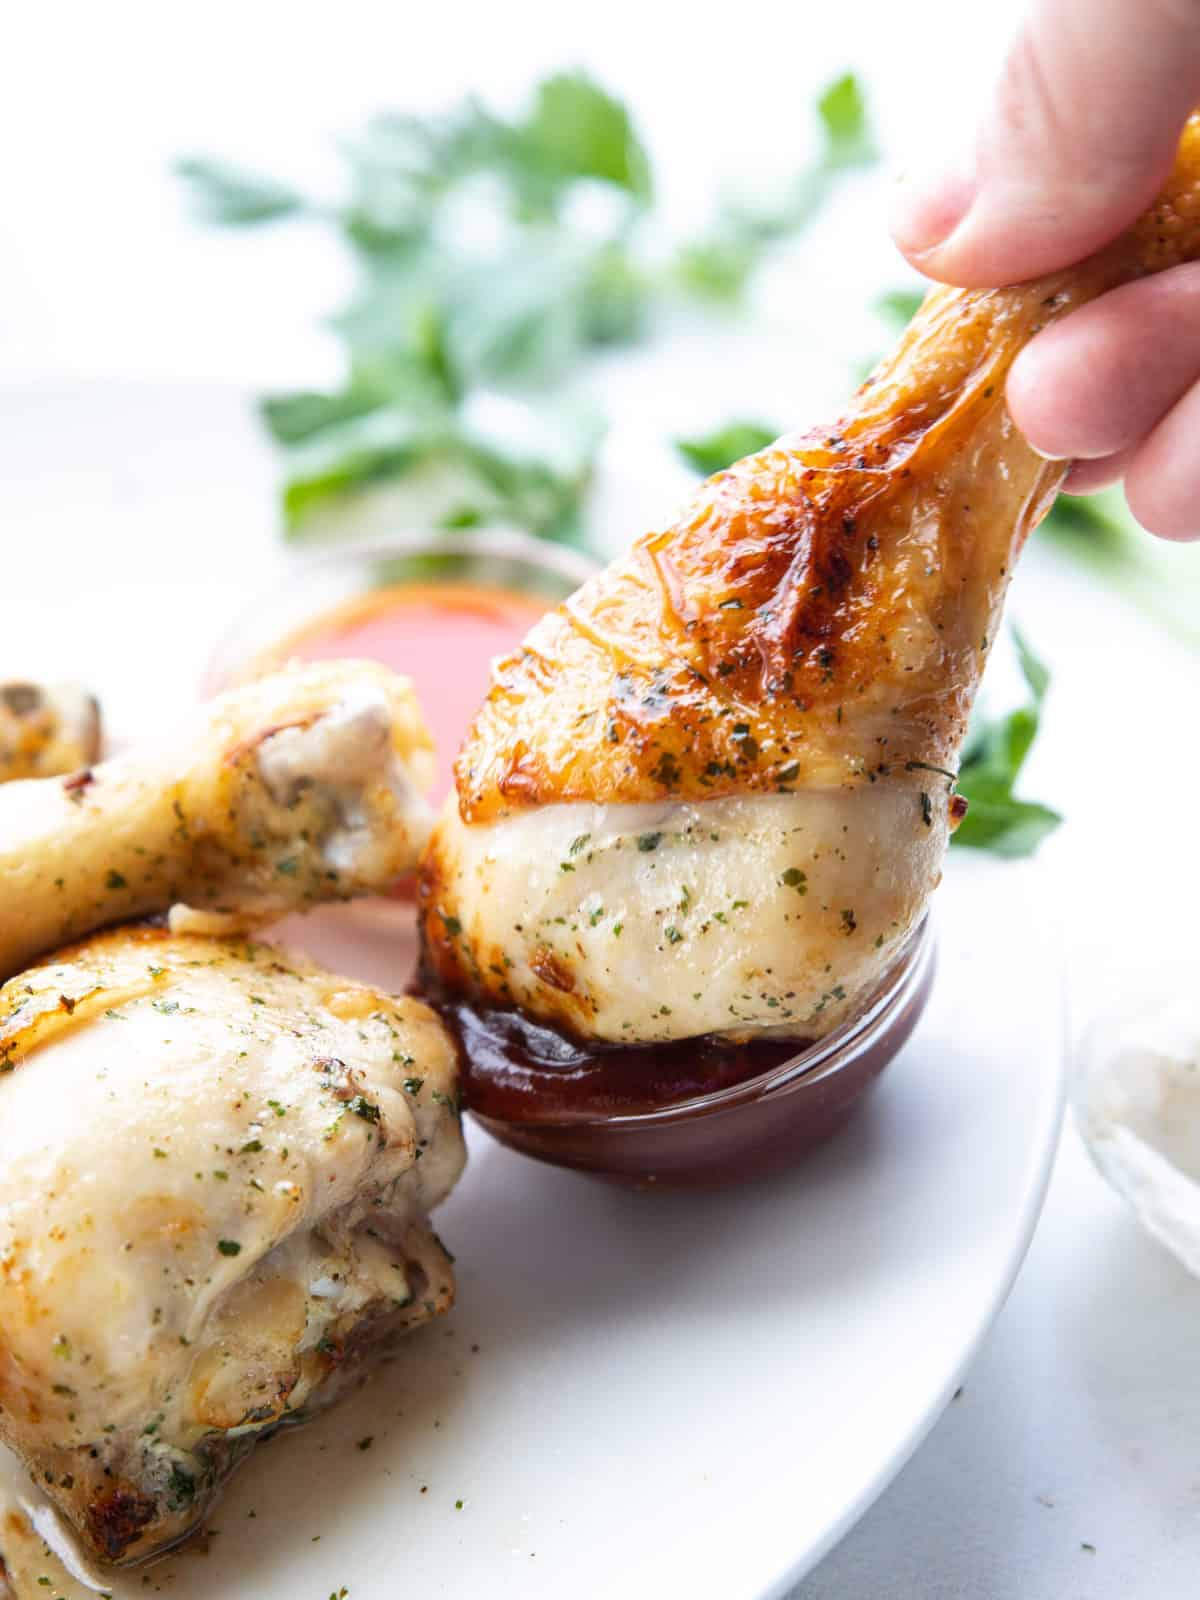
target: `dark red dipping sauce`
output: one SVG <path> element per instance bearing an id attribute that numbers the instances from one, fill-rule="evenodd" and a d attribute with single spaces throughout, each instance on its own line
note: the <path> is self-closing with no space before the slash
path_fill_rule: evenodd
<path id="1" fill-rule="evenodd" d="M 628 1046 L 585 1043 L 514 1010 L 478 1008 L 463 1000 L 443 997 L 433 1002 L 458 1035 L 464 1060 L 463 1097 L 466 1107 L 482 1117 L 530 1123 L 599 1118 L 621 1113 L 653 1112 L 755 1079 L 790 1060 L 807 1045 L 805 1041 L 753 1041 L 737 1044 L 710 1036 L 662 1043 Z"/>
<path id="2" fill-rule="evenodd" d="M 759 1040 L 739 1045 L 707 1036 L 663 1044 L 620 1046 L 584 1042 L 515 1011 L 476 1006 L 466 996 L 416 988 L 454 1030 L 462 1049 L 464 1103 L 475 1119 L 499 1141 L 537 1159 L 625 1183 L 674 1187 L 713 1187 L 740 1183 L 789 1167 L 839 1128 L 910 1037 L 928 999 L 934 969 L 932 940 L 922 927 L 861 1017 L 820 1042 Z"/>

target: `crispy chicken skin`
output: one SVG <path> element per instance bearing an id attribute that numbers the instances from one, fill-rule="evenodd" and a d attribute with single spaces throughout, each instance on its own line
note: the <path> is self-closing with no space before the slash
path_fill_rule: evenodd
<path id="1" fill-rule="evenodd" d="M 937 289 L 837 422 L 786 438 L 707 481 L 671 526 L 648 534 L 532 629 L 521 651 L 501 662 L 456 764 L 457 794 L 438 821 L 423 878 L 423 930 L 428 963 L 437 979 L 606 1040 L 652 1039 L 755 1030 L 823 1034 L 852 1011 L 921 916 L 937 880 L 949 831 L 950 781 L 1016 556 L 1061 487 L 1067 464 L 1039 458 L 1016 431 L 1004 403 L 1005 381 L 1014 356 L 1038 330 L 1114 285 L 1200 255 L 1200 121 L 1186 128 L 1174 173 L 1156 207 L 1120 241 L 1081 265 L 1031 283 L 993 291 Z"/>
<path id="2" fill-rule="evenodd" d="M 435 1015 L 416 1000 L 387 998 L 266 945 L 135 928 L 95 936 L 0 988 L 0 1432 L 78 1532 L 86 1551 L 108 1562 L 137 1562 L 170 1546 L 197 1525 L 226 1476 L 262 1436 L 332 1398 L 371 1344 L 443 1312 L 453 1300 L 453 1269 L 426 1216 L 453 1186 L 463 1164 L 454 1049 Z"/>
<path id="3" fill-rule="evenodd" d="M 49 777 L 71 773 L 96 761 L 100 752 L 100 716 L 97 701 L 82 687 L 74 683 L 40 684 L 22 680 L 0 682 L 0 783 L 21 779 Z"/>
<path id="4" fill-rule="evenodd" d="M 368 662 L 327 662 L 291 669 L 229 692 L 201 710 L 177 736 L 67 777 L 0 786 L 0 976 L 7 976 L 43 952 L 105 926 L 186 905 L 195 912 L 186 925 L 216 931 L 257 925 L 310 905 L 381 889 L 414 864 L 431 822 L 425 797 L 433 772 L 430 738 L 408 681 Z"/>

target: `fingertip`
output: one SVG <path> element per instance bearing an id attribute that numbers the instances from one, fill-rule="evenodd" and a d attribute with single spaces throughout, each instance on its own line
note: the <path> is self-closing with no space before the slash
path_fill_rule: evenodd
<path id="1" fill-rule="evenodd" d="M 1040 336 L 1019 355 L 1010 371 L 1006 387 L 1006 399 L 1012 419 L 1033 451 L 1050 461 L 1092 459 L 1108 455 L 1115 446 L 1106 447 L 1090 439 L 1086 416 L 1081 418 L 1069 349 L 1064 363 L 1060 340 L 1052 340 L 1047 336 L 1060 330 L 1053 329 Z"/>
<path id="2" fill-rule="evenodd" d="M 1147 315 L 1143 318 L 1144 360 L 1129 372 L 1130 388 L 1136 371 L 1154 368 L 1171 369 L 1165 396 L 1162 387 L 1163 373 L 1156 370 L 1153 394 L 1159 404 L 1144 406 L 1144 420 L 1131 437 L 1125 480 L 1126 497 L 1133 515 L 1151 534 L 1173 541 L 1193 541 L 1200 537 L 1200 460 L 1195 443 L 1200 434 L 1200 381 L 1196 381 L 1200 351 L 1200 326 L 1177 314 L 1156 327 L 1150 303 L 1140 299 L 1138 304 Z M 1160 309 L 1171 308 L 1177 313 L 1185 307 L 1194 288 L 1187 273 L 1196 279 L 1194 289 L 1200 290 L 1200 274 L 1181 267 L 1178 292 L 1166 291 Z"/>
<path id="3" fill-rule="evenodd" d="M 1043 402 L 1043 380 L 1039 360 L 1030 358 L 1035 348 L 1031 345 L 1019 353 L 1010 370 L 1006 383 L 1005 396 L 1009 411 L 1018 430 L 1036 453 L 1048 459 L 1062 458 L 1062 454 L 1054 449 L 1054 441 L 1047 437 L 1042 424 L 1049 422 L 1053 431 L 1053 413 L 1046 417 Z"/>
<path id="4" fill-rule="evenodd" d="M 1164 473 L 1149 442 L 1132 458 L 1125 475 L 1125 495 L 1130 512 L 1141 527 L 1154 536 L 1170 542 L 1194 542 L 1200 538 L 1200 501 L 1183 487 L 1174 472 Z"/>
<path id="5" fill-rule="evenodd" d="M 1200 92 L 1200 54 L 1194 5 L 1151 4 L 1142 16 L 1129 0 L 1036 0 L 1010 46 L 974 146 L 972 171 L 977 175 L 969 207 L 952 229 L 919 252 L 917 263 L 929 274 L 965 287 L 1003 286 L 1063 269 L 1107 244 L 1151 204 L 1174 160 L 1179 133 Z"/>
<path id="6" fill-rule="evenodd" d="M 1073 462 L 1063 485 L 1063 493 L 1074 496 L 1086 496 L 1117 483 L 1123 478 L 1132 455 L 1132 451 L 1122 451 L 1100 459 Z"/>
<path id="7" fill-rule="evenodd" d="M 1149 435 L 1200 374 L 1200 268 L 1191 264 L 1117 288 L 1043 331 L 1014 361 L 1005 392 L 1014 423 L 1038 453 L 1053 459 L 1100 461 L 1129 450 Z"/>
<path id="8" fill-rule="evenodd" d="M 975 194 L 975 181 L 962 170 L 951 168 L 934 174 L 901 175 L 894 186 L 889 213 L 889 228 L 893 239 L 903 255 L 920 270 L 929 271 L 931 262 L 968 213 Z"/>

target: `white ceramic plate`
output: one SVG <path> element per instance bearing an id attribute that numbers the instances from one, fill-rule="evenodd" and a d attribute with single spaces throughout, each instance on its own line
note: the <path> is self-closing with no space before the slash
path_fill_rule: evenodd
<path id="1" fill-rule="evenodd" d="M 1057 959 L 1046 945 L 1028 871 L 964 855 L 955 857 L 938 900 L 940 968 L 930 1008 L 914 1037 L 850 1127 L 790 1177 L 704 1196 L 628 1192 L 523 1160 L 476 1134 L 469 1173 L 437 1222 L 459 1261 L 459 1306 L 447 1321 L 413 1335 L 368 1388 L 314 1425 L 261 1447 L 218 1507 L 208 1553 L 182 1552 L 152 1575 L 175 1600 L 320 1600 L 345 1588 L 351 1600 L 388 1600 L 397 1594 L 594 1600 L 687 1594 L 690 1600 L 761 1600 L 786 1593 L 879 1494 L 939 1415 L 1012 1283 L 1040 1208 L 1061 1117 L 1061 1012 Z M 120 1600 L 148 1592 L 137 1574 L 114 1582 Z"/>

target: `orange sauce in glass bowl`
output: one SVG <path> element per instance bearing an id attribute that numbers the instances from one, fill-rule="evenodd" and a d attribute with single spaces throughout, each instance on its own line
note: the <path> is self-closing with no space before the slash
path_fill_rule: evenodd
<path id="1" fill-rule="evenodd" d="M 405 583 L 368 591 L 313 617 L 270 649 L 260 662 L 263 671 L 290 659 L 314 660 L 356 658 L 374 659 L 411 678 L 433 735 L 437 760 L 437 780 L 432 800 L 439 805 L 451 788 L 453 761 L 470 722 L 488 690 L 491 661 L 516 649 L 531 626 L 547 610 L 549 599 L 510 590 L 456 583 Z"/>

